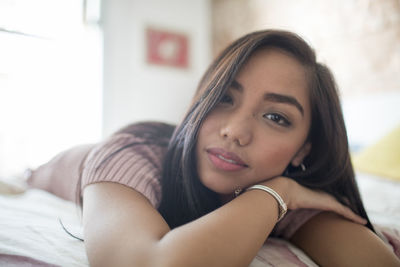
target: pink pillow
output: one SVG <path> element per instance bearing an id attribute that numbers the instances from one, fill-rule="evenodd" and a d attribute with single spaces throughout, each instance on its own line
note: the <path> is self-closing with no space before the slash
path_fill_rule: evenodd
<path id="1" fill-rule="evenodd" d="M 32 171 L 27 181 L 29 186 L 45 190 L 69 201 L 76 201 L 76 191 L 78 182 L 85 159 L 88 154 L 95 145 L 91 144 L 89 145 L 83 145 L 77 146 L 62 152 L 57 155 L 48 162 L 40 166 L 36 169 Z"/>

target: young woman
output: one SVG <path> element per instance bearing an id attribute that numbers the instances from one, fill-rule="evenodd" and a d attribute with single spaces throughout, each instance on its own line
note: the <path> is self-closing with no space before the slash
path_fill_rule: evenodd
<path id="1" fill-rule="evenodd" d="M 201 81 L 191 106 L 181 124 L 176 127 L 160 123 L 143 123 L 128 126 L 92 148 L 83 163 L 78 192 L 83 208 L 84 240 L 91 266 L 248 266 L 269 235 L 287 239 L 303 250 L 317 263 L 324 266 L 400 266 L 399 260 L 374 233 L 360 198 L 350 160 L 345 127 L 334 80 L 329 70 L 317 62 L 313 50 L 298 36 L 288 32 L 268 30 L 249 34 L 237 40 L 224 50 L 208 69 Z"/>

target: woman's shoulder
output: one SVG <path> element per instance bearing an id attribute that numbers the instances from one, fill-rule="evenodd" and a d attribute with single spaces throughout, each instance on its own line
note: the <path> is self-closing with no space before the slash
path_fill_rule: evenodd
<path id="1" fill-rule="evenodd" d="M 154 205 L 158 204 L 160 193 L 160 182 L 162 162 L 167 150 L 169 141 L 175 127 L 169 124 L 154 122 L 142 122 L 128 125 L 113 134 L 102 142 L 98 144 L 91 150 L 84 163 L 81 186 L 82 190 L 86 186 L 93 183 L 102 182 L 116 182 L 132 188 L 147 196 Z"/>
<path id="2" fill-rule="evenodd" d="M 101 165 L 105 164 L 107 161 L 124 160 L 125 158 L 136 159 L 136 161 L 141 161 L 144 159 L 154 165 L 157 169 L 160 168 L 161 160 L 167 149 L 170 138 L 175 127 L 169 124 L 157 122 L 141 122 L 127 125 L 96 145 L 90 152 L 86 160 L 86 166 L 91 165 L 96 169 Z"/>

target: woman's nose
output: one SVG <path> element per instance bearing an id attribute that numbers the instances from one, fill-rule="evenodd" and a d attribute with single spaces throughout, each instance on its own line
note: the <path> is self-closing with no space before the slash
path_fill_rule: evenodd
<path id="1" fill-rule="evenodd" d="M 231 142 L 233 142 L 240 146 L 244 146 L 249 144 L 252 140 L 252 136 L 253 137 L 251 124 L 252 118 L 251 116 L 243 116 L 233 115 L 222 123 L 220 134 L 223 138 Z"/>

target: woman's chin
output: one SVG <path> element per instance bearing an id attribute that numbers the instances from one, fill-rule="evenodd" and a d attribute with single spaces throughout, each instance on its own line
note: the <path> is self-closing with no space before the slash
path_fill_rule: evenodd
<path id="1" fill-rule="evenodd" d="M 214 192 L 220 195 L 232 195 L 234 191 L 234 189 L 229 185 L 224 186 L 219 184 L 211 183 L 204 183 L 203 181 L 203 185 L 204 185 L 209 189 Z"/>

